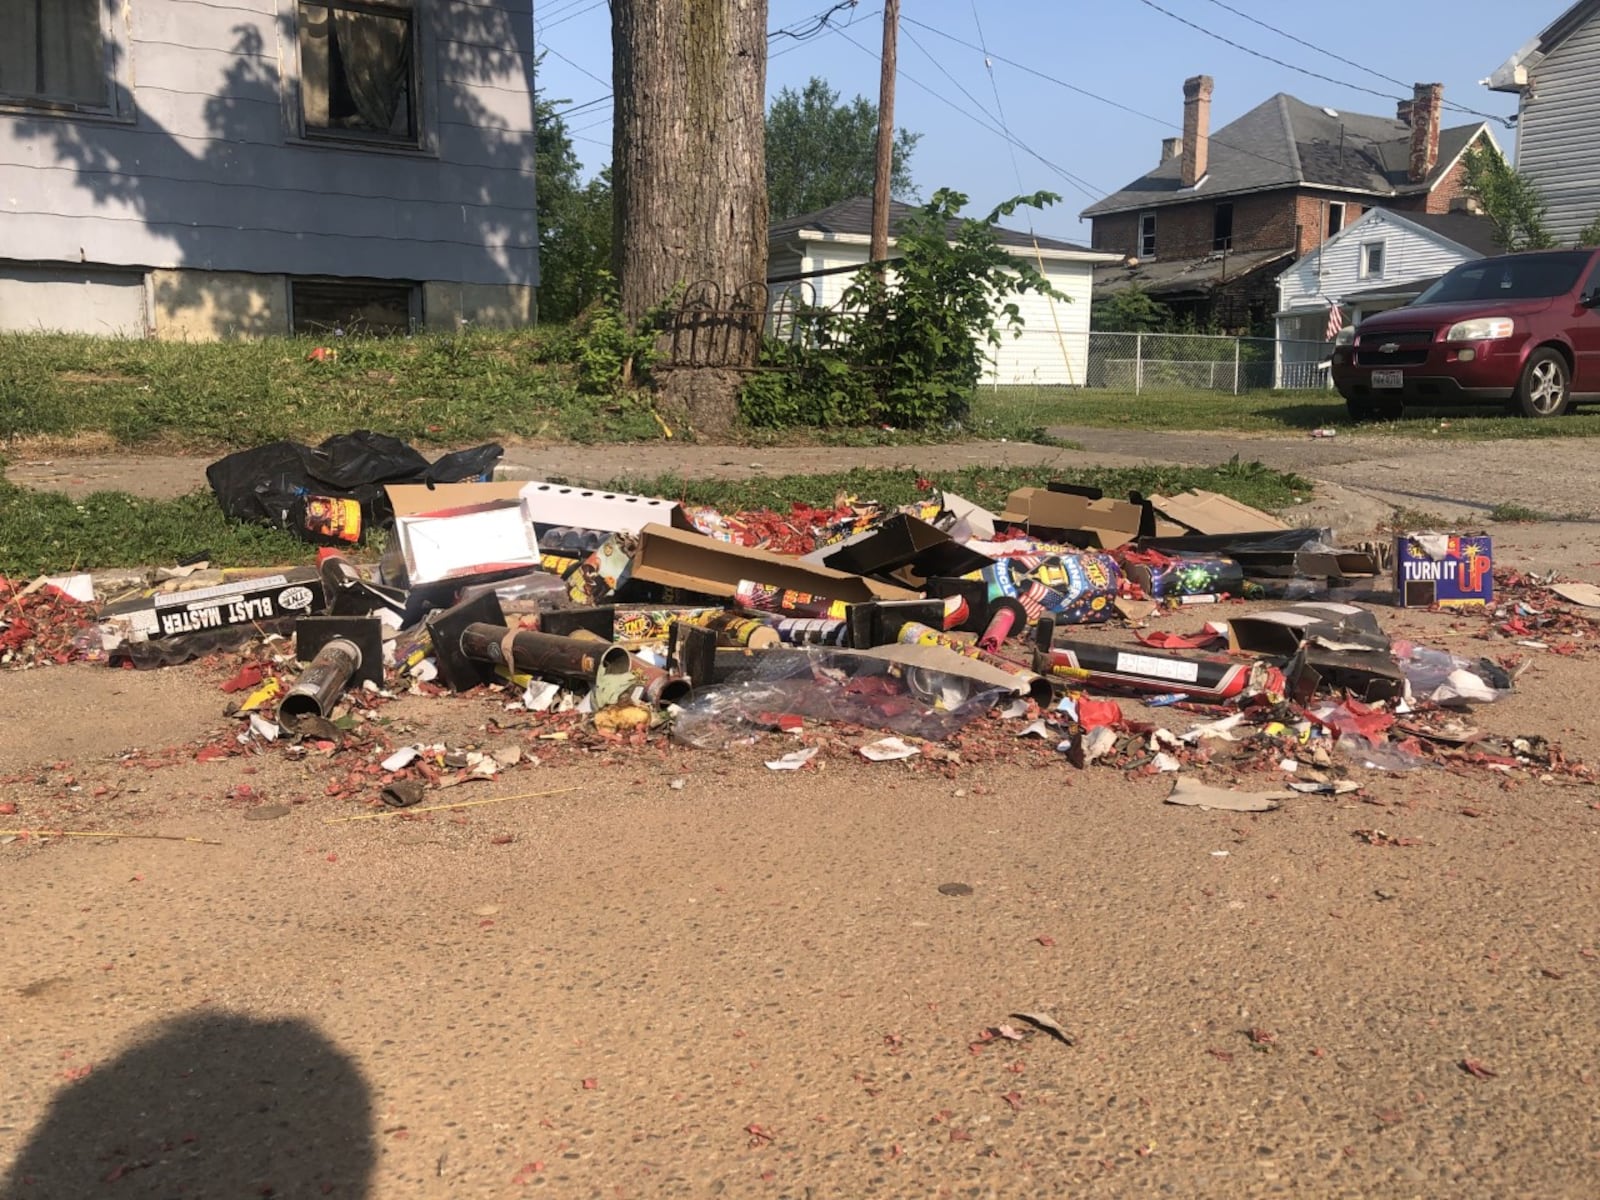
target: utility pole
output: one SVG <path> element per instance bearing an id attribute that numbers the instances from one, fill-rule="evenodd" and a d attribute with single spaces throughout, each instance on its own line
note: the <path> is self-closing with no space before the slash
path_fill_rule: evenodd
<path id="1" fill-rule="evenodd" d="M 888 257 L 888 223 L 893 161 L 893 116 L 899 0 L 885 0 L 877 132 L 875 177 L 873 199 L 870 257 L 873 262 L 881 262 Z"/>

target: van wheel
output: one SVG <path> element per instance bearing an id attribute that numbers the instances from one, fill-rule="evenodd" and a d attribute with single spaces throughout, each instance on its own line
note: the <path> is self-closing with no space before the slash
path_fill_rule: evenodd
<path id="1" fill-rule="evenodd" d="M 1517 409 L 1523 416 L 1530 418 L 1546 418 L 1560 416 L 1568 409 L 1570 398 L 1570 382 L 1569 371 L 1565 358 L 1556 350 L 1546 347 L 1535 350 L 1529 357 L 1514 396 Z"/>

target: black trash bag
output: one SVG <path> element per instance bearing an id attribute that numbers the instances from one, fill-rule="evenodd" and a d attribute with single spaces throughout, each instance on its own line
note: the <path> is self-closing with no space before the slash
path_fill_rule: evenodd
<path id="1" fill-rule="evenodd" d="M 283 440 L 231 454 L 207 467 L 207 478 L 223 512 L 232 519 L 278 527 L 314 544 L 348 545 L 363 540 L 366 531 L 393 517 L 383 489 L 387 484 L 418 483 L 430 486 L 489 477 L 504 448 L 494 442 L 448 454 L 431 464 L 409 444 L 387 435 L 360 430 L 331 437 L 316 447 Z"/>

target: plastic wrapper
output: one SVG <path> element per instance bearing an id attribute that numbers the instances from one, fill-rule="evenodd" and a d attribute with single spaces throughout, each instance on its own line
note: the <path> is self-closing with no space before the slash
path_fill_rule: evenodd
<path id="1" fill-rule="evenodd" d="M 1419 769 L 1432 765 L 1428 759 L 1406 748 L 1400 744 L 1374 740 L 1358 733 L 1340 737 L 1337 743 L 1338 750 L 1353 760 L 1356 764 L 1370 769 L 1399 772 Z"/>
<path id="2" fill-rule="evenodd" d="M 796 715 L 824 722 L 857 725 L 930 740 L 946 738 L 993 707 L 1007 692 L 982 686 L 963 676 L 899 665 L 882 658 L 831 648 L 814 648 L 805 653 L 784 654 L 760 660 L 749 674 L 698 696 L 675 718 L 674 735 L 678 741 L 704 749 L 720 749 L 747 735 L 754 728 L 770 728 L 774 714 Z"/>
<path id="3" fill-rule="evenodd" d="M 1400 639 L 1392 644 L 1393 654 L 1404 676 L 1411 699 L 1455 707 L 1497 701 L 1512 693 L 1512 677 L 1502 668 L 1487 658 L 1472 660 Z"/>
<path id="4" fill-rule="evenodd" d="M 462 589 L 457 598 L 457 603 L 463 603 L 492 593 L 498 598 L 506 612 L 564 609 L 572 606 L 567 582 L 557 575 L 542 571 L 534 571 L 507 579 L 472 585 Z"/>

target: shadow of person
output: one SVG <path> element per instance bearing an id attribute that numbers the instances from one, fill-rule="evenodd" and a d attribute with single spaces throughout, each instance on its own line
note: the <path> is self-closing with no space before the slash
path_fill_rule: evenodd
<path id="1" fill-rule="evenodd" d="M 310 1024 L 294 1019 L 263 1021 L 224 1012 L 204 1011 L 161 1022 L 141 1034 L 130 1048 L 59 1092 L 0 1187 L 0 1200 L 71 1200 L 98 1195 L 181 1197 L 366 1197 L 376 1159 L 369 1087 L 354 1061 Z"/>

